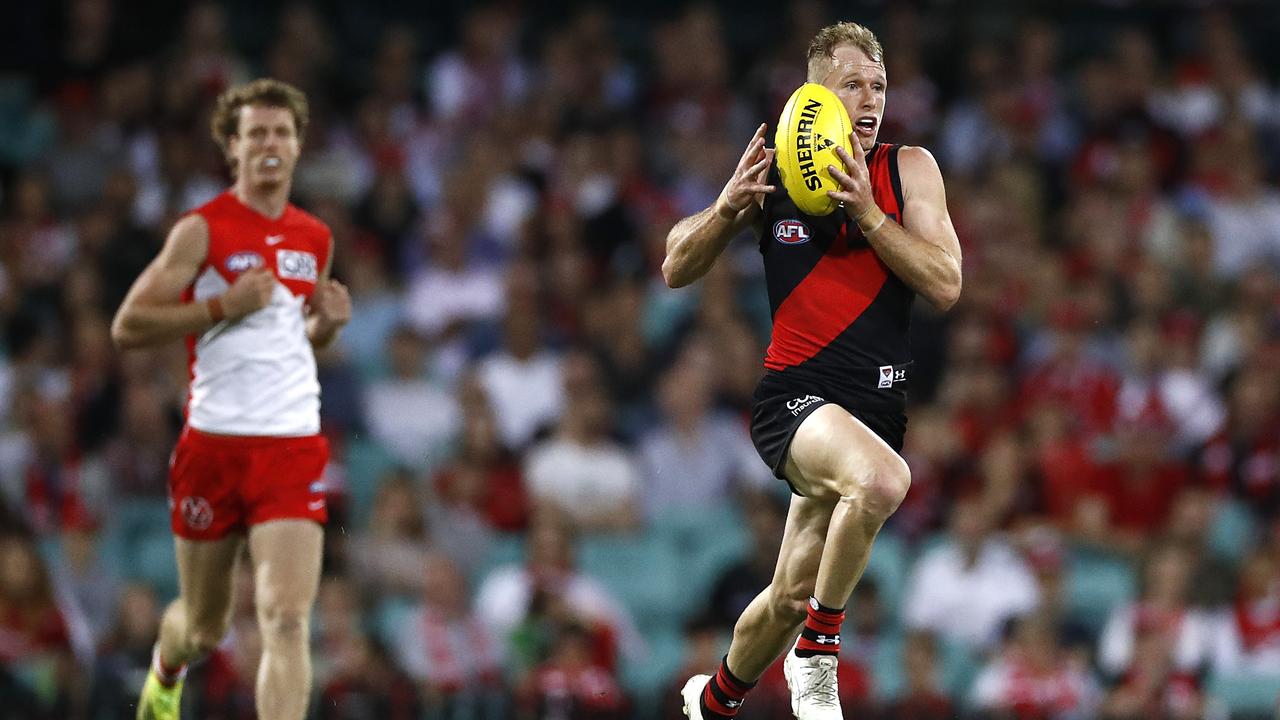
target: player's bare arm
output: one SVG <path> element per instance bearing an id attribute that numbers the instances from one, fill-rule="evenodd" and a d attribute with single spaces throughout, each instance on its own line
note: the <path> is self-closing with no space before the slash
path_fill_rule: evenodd
<path id="1" fill-rule="evenodd" d="M 202 302 L 191 303 L 181 302 L 182 293 L 192 284 L 208 253 L 208 226 L 200 215 L 190 215 L 175 224 L 161 251 L 132 285 L 113 321 L 112 338 L 120 349 L 130 349 L 158 345 L 204 331 L 223 319 L 236 320 L 267 305 L 275 282 L 271 271 L 260 268 L 243 273 L 222 296 Z"/>
<path id="2" fill-rule="evenodd" d="M 830 196 L 843 202 L 846 214 L 857 223 L 878 256 L 908 286 L 944 312 L 958 301 L 962 283 L 960 245 L 946 207 L 945 190 L 940 170 L 933 156 L 924 147 L 901 147 L 898 158 L 903 187 L 905 227 L 891 220 L 874 202 L 863 150 L 855 137 L 852 143 L 855 155 L 851 156 L 842 147 L 836 150 L 846 169 L 830 168 L 831 175 L 840 182 L 843 191 L 828 191 Z"/>
<path id="3" fill-rule="evenodd" d="M 764 148 L 766 124 L 762 124 L 750 141 L 732 175 L 714 204 L 706 209 L 677 223 L 668 234 L 666 255 L 662 267 L 663 276 L 670 288 L 677 288 L 690 284 L 706 274 L 731 240 L 753 223 L 758 216 L 764 195 L 774 191 L 774 187 L 766 183 L 774 151 Z"/>
<path id="4" fill-rule="evenodd" d="M 348 290 L 342 283 L 330 277 L 333 259 L 333 241 L 330 237 L 330 250 L 326 264 L 308 303 L 306 326 L 307 337 L 314 348 L 325 348 L 333 342 L 341 329 L 351 319 L 351 303 Z"/>

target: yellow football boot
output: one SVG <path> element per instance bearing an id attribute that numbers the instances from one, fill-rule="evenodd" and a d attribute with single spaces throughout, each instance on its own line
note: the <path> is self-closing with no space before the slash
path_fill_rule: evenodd
<path id="1" fill-rule="evenodd" d="M 169 687 L 162 686 L 153 669 L 148 674 L 139 699 L 136 720 L 180 720 L 180 700 L 183 683 L 183 679 L 179 679 L 173 686 Z"/>

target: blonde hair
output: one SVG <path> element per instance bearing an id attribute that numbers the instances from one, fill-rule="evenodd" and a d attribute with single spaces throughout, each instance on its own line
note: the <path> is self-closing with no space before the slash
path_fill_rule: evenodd
<path id="1" fill-rule="evenodd" d="M 285 108 L 291 113 L 299 142 L 303 141 L 309 120 L 309 105 L 304 93 L 290 84 L 270 78 L 262 78 L 243 85 L 231 87 L 218 96 L 211 120 L 211 132 L 213 140 L 226 156 L 230 138 L 239 134 L 240 108 L 249 105 Z"/>
<path id="2" fill-rule="evenodd" d="M 883 66 L 883 50 L 879 41 L 871 30 L 860 24 L 846 21 L 824 27 L 812 38 L 807 51 L 807 73 L 809 81 L 816 82 L 820 77 L 823 62 L 830 60 L 836 47 L 846 44 L 852 45 L 860 50 L 874 62 Z"/>

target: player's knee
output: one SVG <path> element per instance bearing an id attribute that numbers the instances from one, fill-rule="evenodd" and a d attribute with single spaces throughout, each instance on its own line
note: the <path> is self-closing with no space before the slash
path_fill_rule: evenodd
<path id="1" fill-rule="evenodd" d="M 309 613 L 304 609 L 280 605 L 269 604 L 260 608 L 258 614 L 260 627 L 264 642 L 272 644 L 305 642 L 308 633 L 309 619 Z"/>
<path id="2" fill-rule="evenodd" d="M 910 486 L 910 471 L 905 461 L 895 453 L 870 464 L 864 464 L 841 479 L 838 490 L 843 501 L 856 502 L 861 513 L 883 520 L 893 514 L 904 499 Z"/>

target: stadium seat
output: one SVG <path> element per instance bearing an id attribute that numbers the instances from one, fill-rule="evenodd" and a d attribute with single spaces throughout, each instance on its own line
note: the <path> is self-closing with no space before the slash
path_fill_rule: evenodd
<path id="1" fill-rule="evenodd" d="M 1076 548 L 1071 553 L 1066 567 L 1067 605 L 1072 616 L 1086 625 L 1091 632 L 1099 632 L 1113 609 L 1136 595 L 1137 581 L 1136 573 L 1129 563 L 1116 556 L 1095 550 Z"/>
<path id="2" fill-rule="evenodd" d="M 655 629 L 645 634 L 647 654 L 643 660 L 625 663 L 622 669 L 622 681 L 636 702 L 637 717 L 652 717 L 660 700 L 660 693 L 666 689 L 665 685 L 681 667 L 685 651 L 685 640 L 681 631 L 673 625 L 663 630 Z"/>
<path id="3" fill-rule="evenodd" d="M 1256 533 L 1256 522 L 1249 508 L 1239 501 L 1232 499 L 1225 499 L 1218 504 L 1216 513 L 1209 531 L 1208 546 L 1213 555 L 1220 558 L 1237 560 L 1243 557 L 1254 540 Z"/>
<path id="4" fill-rule="evenodd" d="M 1225 704 L 1233 720 L 1253 718 L 1274 718 L 1280 700 L 1280 667 L 1274 673 L 1219 673 L 1211 676 L 1207 685 L 1207 694 Z"/>
<path id="5" fill-rule="evenodd" d="M 410 619 L 419 606 L 413 601 L 395 596 L 390 596 L 377 604 L 372 613 L 371 629 L 375 637 L 387 648 L 395 648 L 398 644 L 398 638 L 408 629 Z"/>
<path id="6" fill-rule="evenodd" d="M 350 497 L 353 523 L 360 527 L 367 526 L 379 483 L 383 475 L 396 464 L 389 453 L 370 438 L 354 437 L 347 442 L 345 456 L 347 491 Z"/>
<path id="7" fill-rule="evenodd" d="M 685 605 L 686 582 L 693 574 L 669 540 L 659 535 L 650 534 L 637 537 L 586 537 L 581 540 L 578 551 L 578 565 L 583 572 L 599 581 L 630 609 L 638 625 L 648 627 L 679 620 Z"/>
<path id="8" fill-rule="evenodd" d="M 681 573 L 679 597 L 683 612 L 696 612 L 705 601 L 714 583 L 723 572 L 750 553 L 750 539 L 745 520 L 736 506 L 726 505 L 716 508 L 669 509 L 652 518 L 649 534 L 659 542 L 668 546 L 681 558 Z"/>
<path id="9" fill-rule="evenodd" d="M 903 663 L 904 637 L 899 631 L 886 630 L 867 669 L 873 676 L 873 689 L 875 697 L 882 702 L 896 699 L 903 692 L 906 682 Z"/>
<path id="10" fill-rule="evenodd" d="M 875 541 L 864 575 L 874 580 L 878 589 L 882 606 L 886 613 L 886 619 L 892 620 L 895 628 L 900 618 L 900 610 L 908 566 L 907 550 L 905 544 L 900 537 L 889 531 L 882 531 Z"/>

